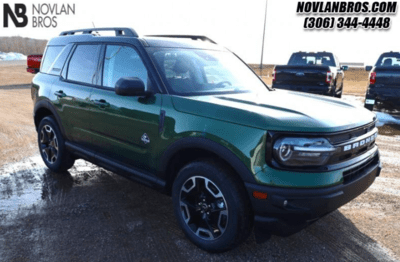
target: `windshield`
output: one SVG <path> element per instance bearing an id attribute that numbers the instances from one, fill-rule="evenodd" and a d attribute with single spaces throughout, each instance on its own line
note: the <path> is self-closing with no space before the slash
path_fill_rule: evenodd
<path id="1" fill-rule="evenodd" d="M 192 49 L 161 49 L 157 48 L 151 53 L 162 76 L 167 85 L 170 93 L 187 96 L 192 95 L 199 95 L 222 94 L 233 93 L 256 92 L 266 92 L 268 89 L 258 77 L 239 59 L 230 52 Z"/>
<path id="2" fill-rule="evenodd" d="M 378 60 L 375 66 L 388 67 L 400 67 L 400 54 L 398 53 L 384 53 L 386 54 L 382 54 Z"/>
<path id="3" fill-rule="evenodd" d="M 307 53 L 294 53 L 291 57 L 288 63 L 288 65 L 318 65 L 331 66 L 335 66 L 335 63 L 332 54 L 322 53 L 315 53 L 311 54 Z"/>

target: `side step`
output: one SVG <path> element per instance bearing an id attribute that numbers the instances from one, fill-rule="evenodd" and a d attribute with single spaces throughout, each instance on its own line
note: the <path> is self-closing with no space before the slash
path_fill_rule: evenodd
<path id="1" fill-rule="evenodd" d="M 166 185 L 166 181 L 157 177 L 150 173 L 136 168 L 131 166 L 125 165 L 119 162 L 96 154 L 96 153 L 68 141 L 66 141 L 65 144 L 68 151 L 77 156 L 95 164 L 117 174 L 125 177 L 133 181 L 141 183 L 153 188 L 158 189 L 164 189 Z"/>

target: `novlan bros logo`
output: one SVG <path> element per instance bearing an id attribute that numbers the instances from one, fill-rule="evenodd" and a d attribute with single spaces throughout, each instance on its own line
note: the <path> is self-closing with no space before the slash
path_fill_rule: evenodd
<path id="1" fill-rule="evenodd" d="M 3 7 L 3 25 L 6 29 L 8 26 L 8 18 L 12 18 L 11 19 L 16 27 L 25 27 L 28 23 L 28 18 L 26 15 L 26 6 L 23 4 L 15 4 L 14 12 L 8 4 L 4 4 Z M 17 17 L 22 18 L 22 22 L 18 21 Z"/>
<path id="2" fill-rule="evenodd" d="M 57 27 L 57 16 L 64 15 L 75 15 L 75 4 L 32 4 L 32 15 L 31 19 L 33 28 L 42 28 Z M 3 4 L 3 27 L 8 29 L 10 18 L 14 25 L 18 28 L 27 26 L 29 21 L 27 14 L 27 8 L 25 4 L 18 3 L 14 5 L 14 9 L 8 4 Z"/>

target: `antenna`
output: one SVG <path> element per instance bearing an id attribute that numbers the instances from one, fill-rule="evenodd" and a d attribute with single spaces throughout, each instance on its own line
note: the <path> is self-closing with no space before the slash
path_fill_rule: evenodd
<path id="1" fill-rule="evenodd" d="M 92 20 L 93 28 L 96 28 L 94 22 Z M 98 31 L 97 30 L 96 33 L 99 37 L 100 35 Z"/>
<path id="2" fill-rule="evenodd" d="M 266 0 L 265 7 L 264 23 L 263 34 L 262 44 L 261 55 L 260 70 L 260 74 L 262 78 L 263 72 L 263 58 L 264 48 L 265 32 L 266 27 L 267 11 L 267 6 L 268 0 Z"/>

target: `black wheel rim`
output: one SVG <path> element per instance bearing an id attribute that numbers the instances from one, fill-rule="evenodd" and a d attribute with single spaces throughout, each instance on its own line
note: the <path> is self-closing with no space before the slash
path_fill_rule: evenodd
<path id="1" fill-rule="evenodd" d="M 40 147 L 43 157 L 48 163 L 52 164 L 57 160 L 58 154 L 58 142 L 57 137 L 54 131 L 51 126 L 47 125 L 44 125 L 41 130 L 40 135 Z"/>
<path id="2" fill-rule="evenodd" d="M 228 207 L 224 196 L 219 188 L 210 180 L 201 176 L 194 176 L 185 181 L 185 182 L 182 186 L 180 194 L 180 209 L 183 220 L 193 233 L 197 236 L 205 240 L 215 240 L 223 235 L 228 225 Z"/>

